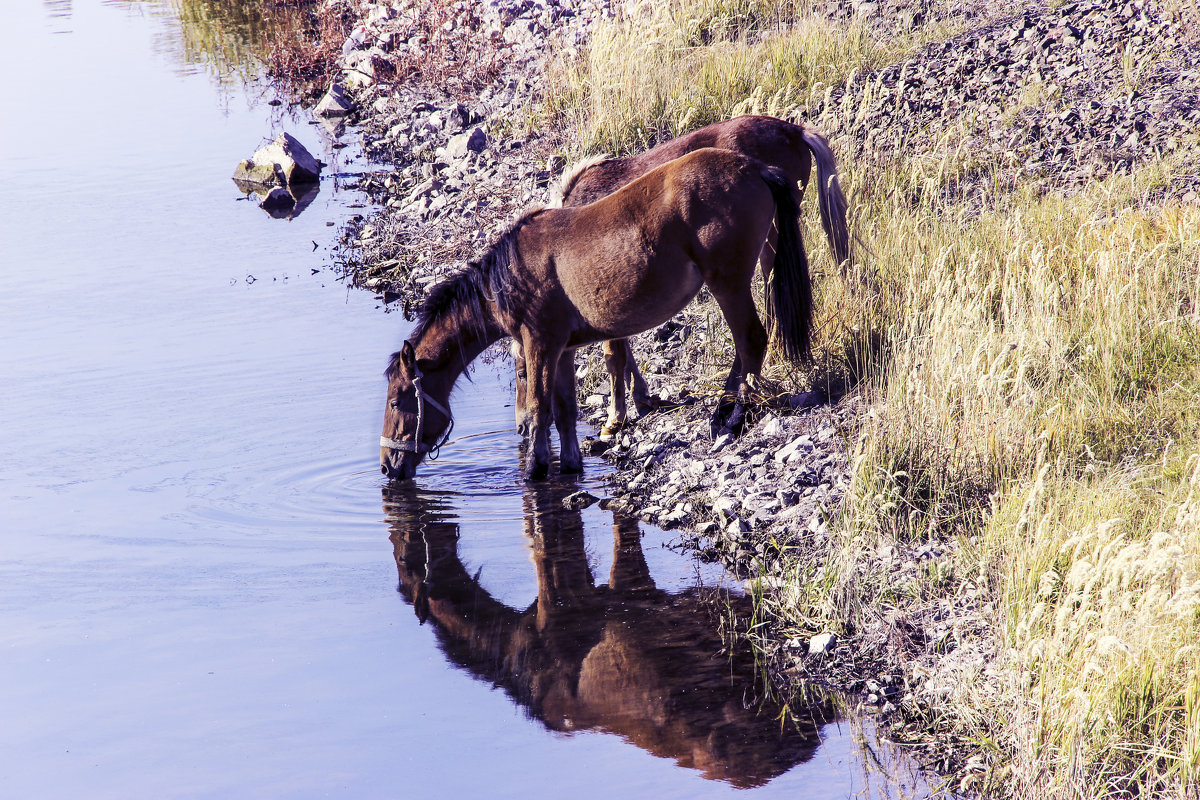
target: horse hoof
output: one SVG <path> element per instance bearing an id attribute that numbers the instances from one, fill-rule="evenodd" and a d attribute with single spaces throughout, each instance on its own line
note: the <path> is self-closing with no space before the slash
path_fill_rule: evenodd
<path id="1" fill-rule="evenodd" d="M 745 426 L 747 416 L 744 407 L 740 404 L 735 406 L 726 423 L 727 427 L 735 437 L 740 436 Z"/>
<path id="2" fill-rule="evenodd" d="M 624 427 L 624 423 L 607 423 L 601 427 L 599 437 L 601 441 L 611 441 L 620 430 Z"/>
<path id="3" fill-rule="evenodd" d="M 711 421 L 711 427 L 714 435 L 728 431 L 730 420 L 736 410 L 735 404 L 731 402 L 722 402 L 718 404 Z"/>
<path id="4" fill-rule="evenodd" d="M 634 395 L 634 404 L 639 413 L 646 414 L 658 409 L 662 404 L 662 400 L 657 396 L 648 394 L 640 396 Z"/>
<path id="5" fill-rule="evenodd" d="M 535 465 L 530 468 L 526 474 L 525 479 L 528 482 L 545 480 L 548 476 L 549 470 L 549 465 Z"/>

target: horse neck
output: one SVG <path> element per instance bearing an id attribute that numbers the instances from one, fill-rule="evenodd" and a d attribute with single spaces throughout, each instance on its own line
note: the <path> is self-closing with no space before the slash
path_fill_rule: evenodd
<path id="1" fill-rule="evenodd" d="M 417 358 L 431 362 L 438 366 L 426 372 L 430 377 L 443 376 L 444 392 L 448 395 L 458 377 L 466 370 L 467 366 L 489 346 L 505 334 L 494 321 L 489 319 L 485 323 L 482 330 L 477 325 L 458 325 L 452 322 L 431 325 L 414 344 Z"/>

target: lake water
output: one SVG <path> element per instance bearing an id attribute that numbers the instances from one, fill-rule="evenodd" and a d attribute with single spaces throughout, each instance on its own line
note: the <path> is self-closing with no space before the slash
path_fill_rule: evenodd
<path id="1" fill-rule="evenodd" d="M 0 275 L 0 796 L 54 798 L 720 797 L 920 796 L 924 787 L 872 740 L 866 723 L 835 722 L 824 704 L 795 709 L 801 722 L 781 728 L 746 655 L 726 653 L 721 620 L 748 608 L 720 571 L 669 549 L 670 535 L 600 510 L 565 511 L 560 498 L 578 487 L 598 488 L 604 463 L 589 460 L 584 479 L 527 487 L 520 481 L 510 379 L 503 365 L 481 365 L 456 394 L 456 437 L 411 486 L 388 489 L 377 469 L 385 361 L 408 327 L 368 294 L 343 287 L 330 267 L 340 225 L 366 201 L 328 177 L 309 208 L 292 220 L 275 220 L 242 198 L 228 178 L 238 160 L 286 129 L 340 174 L 365 168 L 302 113 L 266 105 L 262 89 L 216 78 L 221 64 L 205 58 L 205 30 L 181 25 L 177 5 L 127 0 L 24 0 L 5 11 L 0 58 L 9 77 L 0 143 Z M 186 0 L 186 8 L 216 11 L 238 3 Z"/>

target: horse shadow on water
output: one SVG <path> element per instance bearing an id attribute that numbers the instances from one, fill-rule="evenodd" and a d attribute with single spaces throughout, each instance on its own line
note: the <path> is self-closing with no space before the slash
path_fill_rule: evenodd
<path id="1" fill-rule="evenodd" d="M 819 702 L 784 717 L 781 704 L 761 697 L 762 679 L 747 648 L 731 646 L 730 636 L 719 631 L 721 617 L 750 617 L 752 600 L 723 591 L 698 587 L 671 594 L 654 586 L 641 546 L 637 519 L 613 513 L 614 551 L 608 583 L 598 585 L 585 556 L 583 514 L 564 507 L 562 500 L 577 487 L 567 480 L 532 484 L 524 494 L 525 524 L 536 570 L 538 597 L 527 609 L 512 608 L 494 598 L 458 557 L 460 526 L 443 500 L 404 483 L 382 489 L 399 577 L 398 589 L 422 623 L 430 622 L 447 659 L 473 676 L 503 689 L 526 714 L 555 732 L 597 730 L 615 734 L 655 755 L 702 772 L 705 777 L 744 788 L 762 785 L 811 758 L 819 745 L 818 727 L 835 717 L 831 703 Z"/>

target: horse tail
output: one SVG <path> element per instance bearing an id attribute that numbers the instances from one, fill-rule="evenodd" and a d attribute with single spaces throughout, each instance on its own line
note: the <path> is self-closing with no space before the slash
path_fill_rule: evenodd
<path id="1" fill-rule="evenodd" d="M 799 126 L 802 139 L 808 146 L 816 166 L 818 204 L 823 228 L 836 260 L 840 264 L 848 264 L 852 257 L 851 237 L 847 220 L 848 202 L 840 186 L 835 158 L 826 138 L 816 131 L 806 126 Z"/>
<path id="2" fill-rule="evenodd" d="M 811 355 L 811 333 L 813 309 L 812 287 L 808 263 L 799 223 L 800 210 L 794 191 L 794 184 L 786 174 L 774 167 L 766 167 L 761 175 L 772 194 L 776 207 L 776 226 L 778 234 L 775 257 L 766 301 L 774 319 L 774 328 L 786 357 L 794 363 L 810 361 Z"/>

